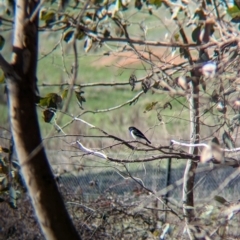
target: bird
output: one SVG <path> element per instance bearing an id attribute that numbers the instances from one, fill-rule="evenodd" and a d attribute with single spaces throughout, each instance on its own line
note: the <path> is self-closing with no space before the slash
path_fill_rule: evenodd
<path id="1" fill-rule="evenodd" d="M 150 145 L 151 143 L 144 135 L 141 131 L 136 128 L 132 126 L 133 127 L 129 127 L 129 130 L 131 134 L 134 139 L 145 139 Z"/>

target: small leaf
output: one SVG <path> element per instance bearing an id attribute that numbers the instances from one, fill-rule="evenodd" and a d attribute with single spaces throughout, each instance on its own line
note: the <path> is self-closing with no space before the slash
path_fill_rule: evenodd
<path id="1" fill-rule="evenodd" d="M 55 111 L 52 109 L 53 110 L 47 109 L 43 111 L 43 117 L 45 122 L 50 123 L 52 119 L 55 114 Z"/>
<path id="2" fill-rule="evenodd" d="M 180 56 L 186 58 L 184 59 L 188 59 L 188 55 L 189 57 L 188 52 L 185 48 L 180 47 L 179 49 L 180 55 Z"/>
<path id="3" fill-rule="evenodd" d="M 148 0 L 148 3 L 155 6 L 157 8 L 159 8 L 162 4 L 162 0 Z"/>
<path id="4" fill-rule="evenodd" d="M 55 20 L 55 12 L 53 11 L 48 11 L 45 9 L 43 9 L 40 13 L 40 18 L 41 20 L 49 22 Z"/>
<path id="5" fill-rule="evenodd" d="M 10 196 L 9 204 L 11 208 L 16 209 L 17 209 L 17 194 L 15 189 L 11 186 L 9 189 L 9 198 Z"/>
<path id="6" fill-rule="evenodd" d="M 1 146 L 0 147 L 0 152 L 2 152 L 9 153 L 9 149 L 5 148 Z"/>
<path id="7" fill-rule="evenodd" d="M 111 33 L 108 29 L 104 29 L 103 33 L 102 33 L 104 38 L 108 38 L 111 37 Z"/>
<path id="8" fill-rule="evenodd" d="M 201 75 L 200 79 L 201 80 L 199 80 L 203 90 L 204 90 L 205 93 L 206 91 L 206 83 Z"/>
<path id="9" fill-rule="evenodd" d="M 164 104 L 163 108 L 165 109 L 169 107 L 171 110 L 172 108 L 172 106 L 170 102 L 168 102 Z"/>
<path id="10" fill-rule="evenodd" d="M 212 102 L 217 103 L 219 99 L 219 95 L 216 90 L 215 88 L 213 92 L 212 91 L 211 100 Z"/>
<path id="11" fill-rule="evenodd" d="M 223 156 L 224 158 L 223 153 L 220 147 L 220 143 L 217 137 L 214 137 L 209 144 L 210 144 L 212 153 L 213 161 L 216 163 L 221 163 L 224 159 L 223 160 Z"/>
<path id="12" fill-rule="evenodd" d="M 0 85 L 2 82 L 3 84 L 5 80 L 5 76 L 3 71 L 2 70 L 1 68 L 0 71 Z"/>
<path id="13" fill-rule="evenodd" d="M 8 167 L 5 162 L 4 159 L 5 158 L 0 157 L 0 173 L 6 174 L 7 176 L 8 172 L 9 172 Z"/>
<path id="14" fill-rule="evenodd" d="M 87 36 L 84 43 L 84 48 L 85 52 L 89 52 L 89 50 L 90 50 L 92 46 L 92 42 L 94 42 L 91 40 L 93 39 Z"/>
<path id="15" fill-rule="evenodd" d="M 5 40 L 3 36 L 1 34 L 0 37 L 0 49 L 1 51 L 5 43 Z"/>
<path id="16" fill-rule="evenodd" d="M 179 33 L 175 33 L 174 36 L 175 41 L 179 41 L 180 35 Z"/>
<path id="17" fill-rule="evenodd" d="M 199 26 L 195 28 L 192 33 L 192 40 L 195 42 L 200 43 L 200 39 L 201 27 Z"/>
<path id="18" fill-rule="evenodd" d="M 160 87 L 160 81 L 155 81 L 155 82 L 152 87 L 156 89 L 159 89 Z"/>
<path id="19" fill-rule="evenodd" d="M 68 93 L 68 89 L 64 89 L 66 90 L 63 90 L 62 95 L 61 94 L 62 99 L 65 99 L 67 97 Z"/>
<path id="20" fill-rule="evenodd" d="M 129 9 L 127 8 L 131 0 L 121 0 L 122 8 L 123 11 Z"/>
<path id="21" fill-rule="evenodd" d="M 1 173 L 0 176 L 0 192 L 2 192 L 8 190 L 8 182 L 7 177 L 8 173 L 5 174 Z"/>
<path id="22" fill-rule="evenodd" d="M 115 10 L 116 12 L 119 11 L 122 6 L 121 0 L 116 0 L 115 5 Z"/>
<path id="23" fill-rule="evenodd" d="M 46 97 L 40 99 L 39 104 L 41 106 L 47 106 L 49 108 L 55 109 L 63 107 L 62 106 L 62 97 L 55 93 L 50 93 L 46 95 Z"/>
<path id="24" fill-rule="evenodd" d="M 198 19 L 204 21 L 206 20 L 206 15 L 203 10 L 204 9 L 199 8 L 195 11 L 194 18 L 196 17 L 200 18 Z"/>
<path id="25" fill-rule="evenodd" d="M 160 113 L 160 111 L 157 115 L 158 120 L 161 122 L 162 122 L 162 117 Z"/>
<path id="26" fill-rule="evenodd" d="M 135 8 L 137 8 L 138 10 L 142 10 L 141 9 L 143 5 L 141 0 L 135 0 Z"/>
<path id="27" fill-rule="evenodd" d="M 129 83 L 132 88 L 131 90 L 133 91 L 135 87 L 135 83 L 137 80 L 136 76 L 133 74 L 132 73 L 129 79 Z"/>
<path id="28" fill-rule="evenodd" d="M 222 83 L 220 84 L 219 93 L 220 93 L 224 91 L 224 87 L 223 87 Z"/>
<path id="29" fill-rule="evenodd" d="M 215 144 L 219 146 L 220 144 L 220 143 L 217 137 L 214 137 L 211 141 L 211 143 Z"/>
<path id="30" fill-rule="evenodd" d="M 55 105 L 56 103 L 57 109 L 61 109 L 62 107 L 62 97 L 56 94 L 55 94 L 52 99 L 52 101 L 54 104 Z M 51 105 L 50 107 L 52 107 Z"/>
<path id="31" fill-rule="evenodd" d="M 240 8 L 239 10 L 238 6 L 234 5 L 232 6 L 227 9 L 227 13 L 234 19 L 238 19 L 240 16 Z"/>
<path id="32" fill-rule="evenodd" d="M 48 98 L 44 97 L 46 98 L 40 98 L 39 105 L 42 106 L 47 106 L 49 101 L 48 102 Z"/>
<path id="33" fill-rule="evenodd" d="M 138 102 L 138 98 L 135 99 L 129 103 L 130 107 L 132 105 L 134 105 Z"/>
<path id="34" fill-rule="evenodd" d="M 73 37 L 74 33 L 74 31 L 72 30 L 69 31 L 64 34 L 63 40 L 68 43 Z"/>
<path id="35" fill-rule="evenodd" d="M 86 102 L 85 96 L 84 98 L 82 95 L 84 92 L 75 90 L 75 94 L 77 99 L 80 106 L 81 107 L 82 107 L 82 103 L 85 102 Z"/>
<path id="36" fill-rule="evenodd" d="M 214 195 L 214 200 L 222 204 L 230 203 L 226 200 L 226 199 L 220 196 L 216 195 L 215 197 Z"/>
<path id="37" fill-rule="evenodd" d="M 232 149 L 235 148 L 233 140 L 229 134 L 225 131 L 224 132 L 222 136 L 223 141 L 226 146 L 228 149 Z"/>
<path id="38" fill-rule="evenodd" d="M 142 81 L 142 89 L 144 92 L 145 93 L 149 90 L 151 82 L 150 79 L 146 79 Z"/>
<path id="39" fill-rule="evenodd" d="M 152 109 L 156 106 L 158 102 L 150 102 L 152 103 L 147 104 L 145 108 L 146 111 L 149 111 L 154 110 Z"/>

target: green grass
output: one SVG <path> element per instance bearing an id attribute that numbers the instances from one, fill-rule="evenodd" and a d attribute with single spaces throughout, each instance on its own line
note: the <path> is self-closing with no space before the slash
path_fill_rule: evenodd
<path id="1" fill-rule="evenodd" d="M 121 65 L 117 64 L 115 57 L 113 62 L 106 61 L 112 56 L 104 56 L 103 53 L 109 51 L 117 49 L 117 47 L 123 47 L 124 44 L 117 45 L 108 43 L 100 49 L 94 50 L 94 48 L 87 54 L 83 52 L 83 41 L 77 41 L 79 68 L 76 84 L 103 82 L 101 83 L 124 82 L 128 82 L 129 76 L 133 73 L 139 78 L 147 75 L 145 68 L 146 64 L 139 63 L 130 65 L 122 61 Z M 150 90 L 147 94 L 143 94 L 136 104 L 131 106 L 127 105 L 120 109 L 105 113 L 100 113 L 96 114 L 88 113 L 84 114 L 82 118 L 92 124 L 109 132 L 114 132 L 122 137 L 126 137 L 125 133 L 129 125 L 135 125 L 140 127 L 145 131 L 159 123 L 156 110 L 144 113 L 147 104 L 157 101 L 162 107 L 166 102 L 171 100 L 171 97 L 161 94 L 151 94 Z M 49 93 L 53 92 L 61 94 L 62 89 L 59 87 L 41 87 L 42 83 L 56 84 L 68 82 L 71 77 L 65 72 L 64 65 L 69 73 L 74 61 L 71 43 L 62 42 L 62 50 L 59 45 L 52 53 L 51 51 L 60 38 L 60 33 L 39 33 L 39 41 L 40 45 L 39 52 L 39 58 L 43 58 L 38 63 L 38 71 L 37 75 L 39 85 L 40 95 L 44 96 Z M 80 109 L 77 102 L 74 95 L 67 113 L 75 116 L 81 114 L 85 111 L 92 111 L 111 108 L 124 103 L 133 98 L 142 89 L 139 83 L 136 90 L 132 91 L 130 85 L 119 88 L 105 87 L 83 88 L 86 101 L 83 105 L 84 110 Z M 154 10 L 155 16 L 150 16 L 147 10 L 140 12 L 135 9 L 129 11 L 123 12 L 124 17 L 134 23 L 128 27 L 133 37 L 141 38 L 140 22 L 145 21 L 148 26 L 147 40 L 162 39 L 168 31 L 159 19 L 158 14 L 163 9 Z M 171 117 L 175 111 L 175 116 L 181 114 L 182 118 L 188 118 L 188 113 L 180 113 L 181 105 L 175 101 L 171 101 L 173 109 L 160 110 L 167 130 L 170 134 L 176 132 L 176 128 L 183 129 L 186 123 L 178 119 L 172 121 Z M 48 135 L 52 128 L 52 125 L 44 122 L 42 116 L 42 109 L 38 110 L 40 126 L 44 137 Z M 78 122 L 66 128 L 66 133 L 79 133 L 87 128 Z M 1 124 L 4 125 L 8 122 L 7 107 L 4 105 L 0 105 L 0 109 L 2 112 Z M 72 119 L 68 116 L 64 115 L 60 126 L 62 126 Z M 42 55 L 50 53 L 46 58 Z M 179 102 L 184 102 L 183 97 Z M 163 14 L 169 14 L 166 10 Z M 60 118 L 58 113 L 56 120 Z"/>

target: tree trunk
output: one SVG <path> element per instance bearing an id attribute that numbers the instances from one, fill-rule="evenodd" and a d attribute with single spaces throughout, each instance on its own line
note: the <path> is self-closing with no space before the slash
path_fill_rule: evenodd
<path id="1" fill-rule="evenodd" d="M 9 112 L 12 132 L 14 139 L 17 154 L 23 175 L 40 225 L 46 239 L 55 239 L 59 240 L 74 239 L 80 239 L 79 235 L 74 227 L 66 209 L 61 195 L 59 191 L 45 153 L 41 138 L 35 104 L 36 98 L 36 74 L 37 64 L 38 42 L 38 15 L 33 21 L 29 21 L 30 14 L 36 9 L 38 2 L 34 1 L 16 0 L 15 22 L 12 64 L 7 68 L 2 60 L 1 66 L 5 66 L 5 72 L 7 83 L 9 103 Z"/>
<path id="2" fill-rule="evenodd" d="M 194 215 L 194 209 L 192 208 L 187 208 L 190 207 L 194 207 L 194 195 L 193 193 L 195 176 L 198 163 L 188 159 L 184 174 L 183 191 L 183 210 L 184 214 L 186 217 L 187 222 L 189 222 L 193 219 Z M 193 81 L 192 80 L 190 90 L 191 88 L 191 93 L 189 101 L 190 121 L 190 142 L 191 144 L 195 144 L 199 143 L 200 124 L 199 121 L 199 100 L 197 96 L 199 95 L 199 90 L 198 82 Z M 198 148 L 194 147 L 190 147 L 189 152 L 191 154 L 197 155 L 198 153 Z"/>

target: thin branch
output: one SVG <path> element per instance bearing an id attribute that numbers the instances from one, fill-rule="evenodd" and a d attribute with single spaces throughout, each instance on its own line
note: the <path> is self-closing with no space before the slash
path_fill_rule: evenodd
<path id="1" fill-rule="evenodd" d="M 209 145 L 204 143 L 195 144 L 191 144 L 179 142 L 174 140 L 171 140 L 171 144 L 174 145 L 174 144 L 177 145 L 189 147 L 209 147 Z M 226 152 L 239 152 L 240 150 L 240 148 L 236 148 L 230 149 L 220 148 L 221 151 Z"/>
<path id="2" fill-rule="evenodd" d="M 0 67 L 4 73 L 5 77 L 7 78 L 12 76 L 12 79 L 19 80 L 21 79 L 18 75 L 14 70 L 12 66 L 3 58 L 2 54 L 0 54 Z"/>
<path id="3" fill-rule="evenodd" d="M 74 143 L 74 144 L 76 143 L 81 151 L 88 153 L 88 154 L 96 156 L 100 158 L 108 159 L 108 157 L 104 154 L 97 151 L 94 151 L 90 149 L 85 147 L 84 145 L 79 142 L 81 141 L 78 141 Z"/>
<path id="4" fill-rule="evenodd" d="M 94 83 L 88 83 L 74 84 L 74 86 L 78 86 L 82 88 L 93 87 L 102 86 L 106 87 L 121 86 L 125 86 L 129 85 L 129 82 L 115 82 L 107 83 L 101 82 L 98 82 Z M 60 87 L 67 86 L 70 84 L 68 83 L 63 83 L 55 84 L 43 83 L 37 86 L 42 87 Z M 143 81 L 147 78 L 151 78 L 153 75 L 153 73 L 150 74 L 142 78 L 137 79 L 137 80 L 134 82 L 139 83 Z M 49 53 L 50 54 L 52 51 Z M 46 56 L 48 55 L 43 55 Z"/>
<path id="5" fill-rule="evenodd" d="M 31 21 L 29 22 L 34 22 L 35 18 L 39 16 L 38 15 L 40 9 L 45 2 L 47 0 L 41 0 L 36 8 L 32 14 L 29 20 Z"/>
<path id="6" fill-rule="evenodd" d="M 99 113 L 112 111 L 123 107 L 123 106 L 128 105 L 134 103 L 143 93 L 144 95 L 144 91 L 142 91 L 138 93 L 135 97 L 124 103 L 114 107 L 106 109 L 102 109 L 94 111 L 89 111 L 91 110 L 84 111 L 81 115 L 88 113 Z"/>

